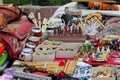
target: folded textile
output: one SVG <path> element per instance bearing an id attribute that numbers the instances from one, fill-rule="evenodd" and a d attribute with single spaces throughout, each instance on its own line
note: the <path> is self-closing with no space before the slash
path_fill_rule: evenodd
<path id="1" fill-rule="evenodd" d="M 0 57 L 0 66 L 1 68 L 7 59 L 8 57 L 8 54 L 6 50 L 2 53 L 4 54 Z"/>
<path id="2" fill-rule="evenodd" d="M 0 55 L 1 57 L 3 53 L 6 46 L 5 42 L 0 42 Z"/>
<path id="3" fill-rule="evenodd" d="M 25 38 L 25 37 L 27 34 L 31 29 L 34 25 L 24 18 L 27 18 L 24 16 L 20 19 L 22 20 L 16 21 L 10 24 L 5 28 L 1 31 L 7 33 L 8 33 L 8 34 L 17 38 L 21 39 Z"/>
<path id="4" fill-rule="evenodd" d="M 4 64 L 0 67 L 0 72 L 4 72 L 2 71 L 6 69 L 5 68 L 8 66 L 9 62 L 9 59 L 7 59 Z"/>

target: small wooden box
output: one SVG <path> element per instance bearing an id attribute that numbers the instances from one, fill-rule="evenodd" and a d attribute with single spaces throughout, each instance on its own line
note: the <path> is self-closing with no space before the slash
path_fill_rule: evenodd
<path id="1" fill-rule="evenodd" d="M 56 53 L 56 58 L 74 58 L 75 55 L 78 51 L 81 45 L 82 44 L 76 43 L 64 43 L 62 44 L 57 48 Z"/>
<path id="2" fill-rule="evenodd" d="M 114 76 L 115 71 L 113 67 L 94 67 L 93 70 L 93 76 L 94 74 L 94 73 L 98 72 L 99 73 L 100 71 L 102 75 L 102 71 L 103 72 L 108 71 L 106 74 L 107 75 L 109 75 L 104 77 L 105 76 L 102 77 L 98 76 L 96 77 L 92 77 L 92 80 L 116 80 L 115 75 Z M 103 75 L 105 75 L 105 74 L 104 72 Z M 110 74 L 107 73 L 109 72 Z"/>
<path id="3" fill-rule="evenodd" d="M 38 50 L 34 52 L 33 55 L 33 60 L 34 62 L 45 61 L 51 61 L 55 59 L 55 51 L 53 50 L 44 50 L 46 51 L 42 50 Z"/>
<path id="4" fill-rule="evenodd" d="M 64 42 L 59 41 L 51 40 L 53 41 L 47 40 L 46 40 L 41 44 L 45 45 L 49 46 L 48 45 L 58 46 Z"/>

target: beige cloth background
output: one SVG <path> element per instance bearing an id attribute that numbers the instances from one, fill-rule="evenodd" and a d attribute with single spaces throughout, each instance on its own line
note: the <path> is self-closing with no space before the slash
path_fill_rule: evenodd
<path id="1" fill-rule="evenodd" d="M 25 11 L 27 13 L 34 12 L 34 13 L 37 18 L 37 13 L 40 12 L 41 13 L 41 17 L 43 21 L 43 18 L 47 18 L 47 19 L 51 17 L 55 11 L 60 7 L 58 6 L 32 6 L 34 5 L 30 6 L 32 5 L 28 5 L 26 6 L 21 6 L 19 7 L 23 9 L 23 11 Z"/>

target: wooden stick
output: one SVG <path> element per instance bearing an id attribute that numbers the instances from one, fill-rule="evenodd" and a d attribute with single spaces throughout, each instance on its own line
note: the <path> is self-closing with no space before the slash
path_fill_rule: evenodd
<path id="1" fill-rule="evenodd" d="M 64 70 L 64 72 L 66 72 L 70 61 L 68 60 L 66 63 Z"/>
<path id="2" fill-rule="evenodd" d="M 48 24 L 50 24 L 52 19 L 51 17 L 50 17 L 47 23 Z"/>
<path id="3" fill-rule="evenodd" d="M 31 64 L 35 64 L 35 62 L 20 62 L 20 65 L 26 65 Z"/>
<path id="4" fill-rule="evenodd" d="M 41 15 L 42 14 L 38 13 L 38 24 L 41 29 Z"/>
<path id="5" fill-rule="evenodd" d="M 43 24 L 47 24 L 48 19 L 44 18 L 43 23 Z"/>
<path id="6" fill-rule="evenodd" d="M 35 17 L 33 12 L 29 13 L 32 15 L 32 18 L 36 18 Z"/>
<path id="7" fill-rule="evenodd" d="M 47 29 L 47 25 L 48 19 L 44 18 L 43 23 L 42 30 L 46 30 Z"/>
<path id="8" fill-rule="evenodd" d="M 33 18 L 31 14 L 28 14 L 28 18 L 32 19 Z"/>
<path id="9" fill-rule="evenodd" d="M 33 12 L 30 13 L 30 17 L 31 17 L 33 22 L 35 26 L 35 27 L 39 27 L 35 18 L 35 16 Z"/>
<path id="10" fill-rule="evenodd" d="M 106 27 L 95 17 L 94 17 L 101 26 L 99 27 L 104 28 Z"/>
<path id="11" fill-rule="evenodd" d="M 35 18 L 32 20 L 35 26 L 38 27 L 39 27 Z"/>
<path id="12" fill-rule="evenodd" d="M 42 70 L 44 70 L 44 65 L 42 66 L 35 66 L 35 69 L 40 70 L 44 71 Z"/>
<path id="13" fill-rule="evenodd" d="M 44 65 L 45 62 L 20 62 L 21 65 L 34 65 L 32 66 Z"/>

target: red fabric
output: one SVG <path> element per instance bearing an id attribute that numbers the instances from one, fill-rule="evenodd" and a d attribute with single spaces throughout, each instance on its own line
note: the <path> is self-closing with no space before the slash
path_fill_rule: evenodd
<path id="1" fill-rule="evenodd" d="M 90 60 L 87 62 L 85 62 L 93 66 L 98 66 L 106 64 L 113 64 L 120 65 L 120 63 L 117 63 L 115 62 L 113 57 L 111 56 L 109 56 L 107 61 L 105 62 L 93 62 L 92 59 L 88 59 Z M 60 61 L 61 62 L 63 60 L 75 60 L 72 58 L 57 58 L 53 60 L 56 61 Z M 61 66 L 60 64 L 59 66 Z M 63 66 L 63 65 L 62 64 L 62 66 Z"/>
<path id="2" fill-rule="evenodd" d="M 34 25 L 28 21 L 25 21 L 24 23 L 17 28 L 13 29 L 15 30 L 3 29 L 2 32 L 5 32 L 17 38 L 22 39 L 23 39 L 28 32 L 30 32 L 31 29 Z M 12 27 L 12 26 L 11 25 L 11 27 Z"/>
<path id="3" fill-rule="evenodd" d="M 74 60 L 74 58 L 55 58 L 54 61 L 66 60 Z"/>
<path id="4" fill-rule="evenodd" d="M 51 74 L 40 72 L 33 72 L 32 74 L 40 75 L 41 76 L 49 76 Z"/>
<path id="5" fill-rule="evenodd" d="M 0 4 L 0 13 L 2 13 L 5 18 L 7 23 L 13 21 L 17 19 L 20 19 L 21 15 L 21 11 L 18 7 L 18 6 L 11 4 Z"/>
<path id="6" fill-rule="evenodd" d="M 3 9 L 7 9 L 13 11 L 15 13 L 19 14 L 20 13 L 20 9 L 19 11 L 18 6 L 12 6 L 15 4 L 0 4 L 0 8 Z"/>
<path id="7" fill-rule="evenodd" d="M 120 58 L 120 51 L 114 51 L 110 53 L 111 57 L 114 58 Z"/>
<path id="8" fill-rule="evenodd" d="M 0 49 L 0 56 L 2 56 L 4 50 L 6 46 L 7 45 L 3 42 L 0 42 L 0 46 L 1 44 Z"/>
<path id="9" fill-rule="evenodd" d="M 59 61 L 60 62 L 59 66 L 65 66 L 65 60 L 74 60 L 74 58 L 55 58 L 54 61 Z"/>
<path id="10" fill-rule="evenodd" d="M 6 34 L 0 32 L 0 37 L 9 45 L 10 49 L 8 50 L 9 54 L 9 56 L 12 60 L 13 59 L 14 55 L 15 57 L 12 45 L 12 41 L 6 36 Z"/>
<path id="11" fill-rule="evenodd" d="M 85 62 L 93 66 L 98 66 L 106 64 L 120 64 L 120 63 L 116 63 L 114 62 L 114 58 L 113 58 L 110 56 L 109 56 L 107 61 L 105 62 L 93 62 L 91 58 L 88 62 Z"/>
<path id="12" fill-rule="evenodd" d="M 57 74 L 57 78 L 62 78 L 66 77 L 65 73 L 63 72 L 61 72 Z"/>
<path id="13" fill-rule="evenodd" d="M 2 46 L 0 49 L 0 56 L 2 56 L 4 49 Z"/>
<path id="14" fill-rule="evenodd" d="M 12 40 L 10 39 L 7 34 L 3 33 L 3 32 L 0 32 L 0 36 L 9 46 L 6 47 L 9 47 L 7 48 L 9 53 L 9 56 L 11 60 L 13 60 L 13 61 L 15 60 L 18 59 L 18 56 L 17 55 L 15 55 L 15 53 L 14 53 L 14 49 L 12 44 Z M 19 28 L 16 30 L 19 31 L 22 37 L 23 35 L 26 35 L 30 31 L 33 26 L 34 25 L 27 21 L 25 22 L 24 25 L 20 25 Z M 11 34 L 11 36 L 15 36 L 14 33 L 13 34 Z M 21 29 L 22 29 L 22 32 Z M 10 34 L 10 33 L 9 33 Z M 10 36 L 10 35 L 9 35 Z"/>
<path id="15" fill-rule="evenodd" d="M 85 62 L 93 66 L 97 66 L 105 64 L 117 64 L 119 63 L 115 63 L 113 58 L 110 56 L 106 62 L 93 62 L 91 58 L 88 62 Z M 57 58 L 53 61 L 57 61 L 68 60 L 75 60 L 72 58 Z M 60 65 L 59 64 L 59 66 L 60 66 Z"/>

